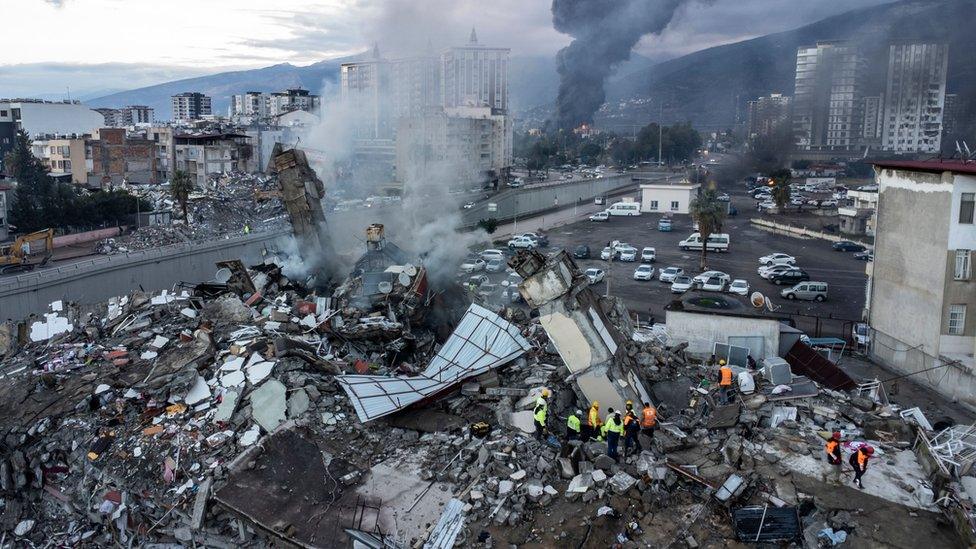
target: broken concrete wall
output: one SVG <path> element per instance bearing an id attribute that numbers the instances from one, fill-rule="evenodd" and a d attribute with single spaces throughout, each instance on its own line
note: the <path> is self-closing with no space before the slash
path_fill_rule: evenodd
<path id="1" fill-rule="evenodd" d="M 781 324 L 778 320 L 752 317 L 736 316 L 696 312 L 667 310 L 666 315 L 666 324 L 668 336 L 676 343 L 688 342 L 687 352 L 700 356 L 712 354 L 714 342 L 727 343 L 730 336 L 763 337 L 763 357 L 753 356 L 757 359 L 778 356 L 780 328 Z"/>

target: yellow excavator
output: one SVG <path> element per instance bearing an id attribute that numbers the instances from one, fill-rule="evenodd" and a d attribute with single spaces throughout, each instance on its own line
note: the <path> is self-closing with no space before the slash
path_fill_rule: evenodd
<path id="1" fill-rule="evenodd" d="M 51 258 L 54 248 L 53 241 L 54 229 L 45 229 L 18 237 L 13 243 L 0 245 L 0 274 L 29 271 L 39 266 L 45 265 Z M 32 243 L 43 241 L 44 249 L 38 251 Z"/>

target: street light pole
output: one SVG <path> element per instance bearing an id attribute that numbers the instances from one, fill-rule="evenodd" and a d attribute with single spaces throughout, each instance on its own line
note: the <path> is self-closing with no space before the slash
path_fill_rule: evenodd
<path id="1" fill-rule="evenodd" d="M 659 124 L 659 145 L 658 166 L 661 166 L 662 160 L 663 133 L 663 100 L 660 105 Z"/>

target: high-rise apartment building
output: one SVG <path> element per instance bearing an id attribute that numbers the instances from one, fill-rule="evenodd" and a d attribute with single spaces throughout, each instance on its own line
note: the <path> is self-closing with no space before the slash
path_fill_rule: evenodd
<path id="1" fill-rule="evenodd" d="M 884 95 L 863 97 L 861 135 L 863 144 L 871 146 L 878 146 L 881 144 L 884 114 Z"/>
<path id="2" fill-rule="evenodd" d="M 960 102 L 957 94 L 946 94 L 943 112 L 943 123 L 942 127 L 943 141 L 947 138 L 955 137 L 959 127 L 960 107 Z"/>
<path id="3" fill-rule="evenodd" d="M 441 55 L 441 71 L 444 107 L 486 106 L 497 110 L 508 111 L 508 69 L 510 49 L 484 46 L 478 43 L 476 32 L 473 28 L 467 45 L 449 48 Z"/>
<path id="4" fill-rule="evenodd" d="M 908 43 L 904 44 L 891 44 L 889 53 L 882 149 L 899 153 L 934 153 L 940 151 L 948 64 L 948 45 L 931 43 Z"/>
<path id="5" fill-rule="evenodd" d="M 772 94 L 748 102 L 749 137 L 769 136 L 773 131 L 787 123 L 790 118 L 790 109 L 791 97 L 778 94 Z"/>
<path id="6" fill-rule="evenodd" d="M 172 105 L 172 116 L 174 121 L 180 122 L 200 119 L 206 116 L 212 116 L 212 102 L 211 97 L 198 92 L 185 92 L 171 97 Z"/>
<path id="7" fill-rule="evenodd" d="M 438 108 L 441 104 L 441 87 L 440 60 L 434 55 L 421 56 L 392 60 L 389 63 L 391 86 L 393 117 L 397 118 L 420 115 L 432 108 Z"/>
<path id="8" fill-rule="evenodd" d="M 374 48 L 373 56 L 367 60 L 342 64 L 340 70 L 340 85 L 341 99 L 353 114 L 352 129 L 354 137 L 358 139 L 391 139 L 393 135 L 393 123 L 389 63 L 380 58 L 378 48 Z"/>
<path id="9" fill-rule="evenodd" d="M 855 45 L 842 41 L 819 42 L 814 46 L 798 48 L 793 101 L 793 124 L 795 144 L 799 150 L 825 151 L 847 151 L 858 147 L 862 132 L 862 84 L 864 72 L 864 60 Z"/>

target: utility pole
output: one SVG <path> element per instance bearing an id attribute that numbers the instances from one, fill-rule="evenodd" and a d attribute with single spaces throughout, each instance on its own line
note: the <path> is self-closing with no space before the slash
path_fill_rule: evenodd
<path id="1" fill-rule="evenodd" d="M 613 259 L 615 255 L 615 249 L 619 242 L 620 241 L 611 241 L 609 246 L 610 252 L 608 258 L 608 265 L 607 272 L 605 276 L 606 286 L 605 297 L 609 297 L 610 293 L 611 280 L 612 268 Z"/>
<path id="2" fill-rule="evenodd" d="M 664 107 L 663 100 L 660 105 L 659 124 L 659 146 L 658 165 L 661 166 L 662 164 L 662 158 L 663 136 L 663 105 Z"/>

